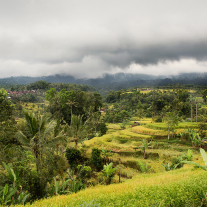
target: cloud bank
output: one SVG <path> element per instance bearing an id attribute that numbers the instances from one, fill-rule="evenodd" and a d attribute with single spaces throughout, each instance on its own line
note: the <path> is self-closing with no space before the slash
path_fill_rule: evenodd
<path id="1" fill-rule="evenodd" d="M 207 25 L 205 22 L 207 15 L 206 11 L 207 3 L 205 0 L 193 1 L 195 0 L 186 0 L 180 1 L 176 0 L 138 1 L 129 0 L 120 1 L 116 0 L 112 1 L 82 0 L 49 0 L 30 0 L 26 1 L 22 0 L 0 0 L 1 5 L 0 10 L 0 77 L 19 76 L 43 76 L 57 74 L 66 74 L 75 76 L 77 78 L 94 78 L 106 73 L 126 72 L 151 74 L 156 75 L 175 75 L 184 72 L 207 72 Z"/>

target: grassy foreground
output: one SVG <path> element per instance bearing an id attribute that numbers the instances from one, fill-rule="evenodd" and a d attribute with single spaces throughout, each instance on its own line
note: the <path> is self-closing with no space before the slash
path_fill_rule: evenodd
<path id="1" fill-rule="evenodd" d="M 44 199 L 36 202 L 31 205 L 27 204 L 26 206 L 32 206 L 36 207 L 47 206 L 47 207 L 51 206 L 60 207 L 65 206 L 69 207 L 82 206 L 94 206 L 86 204 L 99 204 L 100 207 L 105 206 L 109 207 L 116 206 L 144 206 L 142 207 L 151 206 L 174 206 L 178 207 L 189 206 L 200 206 L 202 198 L 204 197 L 202 194 L 207 192 L 207 173 L 204 171 L 199 169 L 195 169 L 191 166 L 187 165 L 185 167 L 179 170 L 171 171 L 162 173 L 152 174 L 143 174 L 139 175 L 128 181 L 120 184 L 113 184 L 109 186 L 98 186 L 86 189 L 76 194 L 57 196 L 48 199 Z"/>

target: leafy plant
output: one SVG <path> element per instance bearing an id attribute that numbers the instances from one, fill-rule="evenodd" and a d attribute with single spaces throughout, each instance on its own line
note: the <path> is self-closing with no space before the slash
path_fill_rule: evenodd
<path id="1" fill-rule="evenodd" d="M 16 204 L 20 204 L 24 205 L 26 201 L 27 201 L 30 196 L 30 193 L 25 192 L 21 192 L 21 194 L 20 192 L 16 200 L 15 201 Z"/>
<path id="2" fill-rule="evenodd" d="M 0 191 L 1 201 L 2 205 L 7 205 L 10 201 L 10 203 L 19 204 L 24 204 L 29 197 L 30 197 L 30 193 L 26 192 L 23 192 L 22 189 L 21 182 L 19 176 L 19 171 L 14 172 L 13 167 L 11 163 L 7 164 L 6 165 L 3 161 L 3 164 L 12 183 L 13 183 L 12 186 L 14 187 L 10 188 L 8 184 L 6 184 L 1 192 Z"/>
<path id="3" fill-rule="evenodd" d="M 183 156 L 178 156 L 180 157 L 173 157 L 172 161 L 172 165 L 170 167 L 171 170 L 179 169 L 179 168 L 183 167 L 184 164 L 182 163 L 183 159 L 184 161 Z"/>
<path id="4" fill-rule="evenodd" d="M 85 189 L 85 184 L 83 184 L 81 180 L 78 181 L 74 180 L 69 184 L 70 193 L 71 192 L 76 193 L 82 189 Z"/>
<path id="5" fill-rule="evenodd" d="M 101 137 L 102 135 L 103 137 L 104 133 L 105 135 L 108 129 L 106 124 L 104 123 L 99 123 L 97 129 L 97 130 L 99 133 Z"/>
<path id="6" fill-rule="evenodd" d="M 143 152 L 143 156 L 145 160 L 146 157 L 146 150 L 147 148 L 151 148 L 151 142 L 147 143 L 146 140 L 143 139 L 142 146 L 140 146 L 140 147 Z"/>
<path id="7" fill-rule="evenodd" d="M 148 171 L 147 164 L 146 162 L 145 165 L 139 160 L 138 159 L 138 163 L 140 167 L 142 173 L 146 173 Z"/>
<path id="8" fill-rule="evenodd" d="M 91 159 L 91 163 L 95 166 L 97 170 L 101 170 L 103 166 L 103 159 L 101 157 L 101 150 L 100 150 L 97 148 L 93 148 L 92 150 Z"/>
<path id="9" fill-rule="evenodd" d="M 65 155 L 67 159 L 69 164 L 70 164 L 71 168 L 75 168 L 75 167 L 82 158 L 80 150 L 73 148 L 68 148 L 66 149 L 66 153 Z"/>
<path id="10" fill-rule="evenodd" d="M 17 191 L 17 187 L 13 188 L 10 188 L 8 184 L 6 184 L 3 189 L 4 190 L 0 191 L 0 204 L 4 206 L 4 205 L 8 205 L 9 203 L 12 204 L 13 200 L 12 198 L 13 196 Z"/>
<path id="11" fill-rule="evenodd" d="M 106 184 L 110 184 L 113 177 L 114 177 L 114 173 L 117 169 L 118 168 L 113 168 L 113 164 L 111 161 L 111 163 L 104 165 L 102 172 L 102 173 L 106 178 Z"/>
<path id="12" fill-rule="evenodd" d="M 70 191 L 67 191 L 67 187 L 68 183 L 72 180 L 69 179 L 65 180 L 61 185 L 59 181 L 58 183 L 55 177 L 54 179 L 53 194 L 58 195 L 60 195 L 68 193 Z"/>
<path id="13" fill-rule="evenodd" d="M 197 163 L 190 161 L 183 161 L 183 163 L 190 164 L 196 165 L 195 166 L 200 168 L 206 171 L 207 171 L 207 155 L 204 149 L 200 148 L 200 152 L 203 158 L 203 160 L 205 164 L 205 166 L 203 166 Z M 206 192 L 204 199 L 203 198 L 201 206 L 204 206 L 202 205 L 206 202 L 207 194 Z"/>
<path id="14" fill-rule="evenodd" d="M 188 149 L 186 157 L 187 161 L 192 161 L 192 160 L 193 154 L 192 156 L 193 151 L 189 149 Z"/>
<path id="15" fill-rule="evenodd" d="M 165 169 L 166 171 L 170 171 L 171 170 L 170 163 L 167 163 L 166 165 L 162 163 L 162 165 Z"/>
<path id="16" fill-rule="evenodd" d="M 163 164 L 162 165 L 165 169 L 167 171 L 173 170 L 183 167 L 184 163 L 183 161 L 185 160 L 189 160 L 192 159 L 192 150 L 188 150 L 188 152 L 186 156 L 184 153 L 184 155 L 177 157 L 173 157 L 171 166 L 170 163 L 165 164 L 167 165 Z"/>
<path id="17" fill-rule="evenodd" d="M 207 155 L 204 149 L 200 148 L 200 152 L 203 158 L 204 163 L 205 161 L 205 166 L 201 165 L 198 163 L 197 163 L 190 161 L 183 161 L 181 162 L 187 164 L 191 164 L 195 165 L 195 166 L 200 168 L 206 171 L 207 171 Z"/>
<path id="18" fill-rule="evenodd" d="M 90 166 L 85 166 L 85 164 L 83 165 L 78 165 L 78 167 L 77 168 L 79 172 L 78 172 L 76 176 L 78 180 L 79 176 L 84 182 L 86 178 L 90 178 L 91 176 L 91 172 L 92 170 Z"/>
<path id="19" fill-rule="evenodd" d="M 7 166 L 3 161 L 3 164 L 11 181 L 13 184 L 13 188 L 15 188 L 15 187 L 20 185 L 19 173 L 17 170 L 16 174 L 13 169 L 12 165 L 10 162 Z"/>
<path id="20" fill-rule="evenodd" d="M 108 149 L 104 150 L 105 149 L 101 148 L 103 156 L 104 156 L 104 163 L 106 164 L 107 161 L 109 161 L 109 157 L 112 155 L 111 150 L 106 150 Z"/>

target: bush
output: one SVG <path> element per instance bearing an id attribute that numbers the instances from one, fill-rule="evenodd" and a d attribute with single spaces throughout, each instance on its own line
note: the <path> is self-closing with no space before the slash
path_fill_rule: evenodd
<path id="1" fill-rule="evenodd" d="M 106 135 L 106 133 L 108 129 L 105 123 L 100 123 L 97 128 L 97 130 L 100 134 L 102 137 L 105 133 Z"/>
<path id="2" fill-rule="evenodd" d="M 154 116 L 153 119 L 154 122 L 162 122 L 162 118 L 159 116 Z"/>
<path id="3" fill-rule="evenodd" d="M 91 158 L 91 162 L 96 168 L 96 169 L 100 171 L 102 169 L 103 165 L 103 160 L 101 156 L 101 150 L 97 149 L 98 148 L 93 148 L 92 151 Z"/>
<path id="4" fill-rule="evenodd" d="M 75 167 L 82 159 L 81 153 L 78 149 L 72 148 L 68 148 L 66 149 L 66 153 L 65 155 L 67 159 L 69 164 L 70 164 L 71 168 L 75 168 Z"/>
<path id="5" fill-rule="evenodd" d="M 172 164 L 170 168 L 173 169 L 177 169 L 182 168 L 184 164 L 182 162 L 181 164 L 182 158 L 181 156 L 177 157 L 173 157 L 172 160 Z"/>
<path id="6" fill-rule="evenodd" d="M 86 166 L 78 165 L 78 169 L 80 170 L 79 176 L 82 180 L 84 183 L 86 178 L 88 179 L 91 178 L 91 172 L 92 170 L 90 166 Z"/>
<path id="7" fill-rule="evenodd" d="M 45 197 L 46 193 L 45 189 L 47 182 L 43 179 L 40 178 L 36 172 L 37 171 L 31 171 L 31 173 L 29 175 L 28 182 L 29 188 L 28 190 L 31 196 L 32 197 L 30 197 L 32 201 L 40 199 L 44 197 Z"/>

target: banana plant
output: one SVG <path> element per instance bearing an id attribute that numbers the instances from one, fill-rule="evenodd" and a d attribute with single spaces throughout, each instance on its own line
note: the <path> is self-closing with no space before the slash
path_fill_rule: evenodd
<path id="1" fill-rule="evenodd" d="M 171 170 L 170 165 L 170 163 L 167 163 L 166 165 L 162 163 L 162 165 L 165 169 L 166 171 L 170 171 Z"/>
<path id="2" fill-rule="evenodd" d="M 180 163 L 191 164 L 192 164 L 206 171 L 207 171 L 207 155 L 204 149 L 200 148 L 200 152 L 203 158 L 204 163 L 205 161 L 205 166 L 199 164 L 191 161 L 183 161 Z"/>
<path id="3" fill-rule="evenodd" d="M 199 164 L 191 161 L 183 161 L 183 163 L 190 164 L 192 164 L 206 171 L 207 171 L 207 155 L 204 149 L 200 148 L 200 152 L 203 158 L 204 164 L 205 162 L 205 166 Z M 204 199 L 202 201 L 201 206 L 203 206 L 203 205 L 206 201 L 207 197 L 207 193 L 205 194 L 204 195 Z"/>
<path id="4" fill-rule="evenodd" d="M 70 192 L 72 192 L 76 193 L 82 189 L 85 189 L 85 184 L 82 183 L 81 180 L 77 181 L 73 180 L 71 184 L 69 184 Z"/>
<path id="5" fill-rule="evenodd" d="M 0 193 L 0 203 L 3 205 L 8 205 L 8 203 L 19 204 L 23 204 L 27 201 L 30 196 L 31 195 L 27 192 L 23 192 L 22 190 L 21 181 L 19 177 L 19 171 L 14 172 L 13 167 L 11 163 L 7 164 L 6 164 L 3 162 L 2 162 L 4 167 L 7 172 L 8 176 L 13 184 L 12 187 L 9 187 L 7 183 Z M 2 204 L 3 203 L 5 204 Z"/>
<path id="6" fill-rule="evenodd" d="M 110 184 L 112 177 L 113 179 L 114 173 L 117 169 L 118 168 L 113 168 L 113 164 L 111 161 L 111 163 L 104 165 L 104 167 L 102 171 L 102 173 L 106 178 L 106 184 Z"/>
<path id="7" fill-rule="evenodd" d="M 143 145 L 139 147 L 139 149 L 140 147 L 143 152 L 143 157 L 145 160 L 146 154 L 146 149 L 151 148 L 153 148 L 151 146 L 151 142 L 147 143 L 145 139 L 143 139 L 142 144 Z"/>
<path id="8" fill-rule="evenodd" d="M 104 157 L 104 161 L 105 165 L 106 163 L 109 159 L 110 156 L 112 155 L 111 150 L 107 150 L 107 148 L 105 151 L 102 147 L 101 149 L 102 153 Z"/>
<path id="9" fill-rule="evenodd" d="M 0 191 L 0 203 L 2 206 L 11 204 L 13 201 L 12 196 L 13 198 L 13 196 L 17 191 L 17 187 L 13 188 L 15 189 L 9 187 L 8 184 L 6 184 L 3 189 L 4 190 Z"/>
<path id="10" fill-rule="evenodd" d="M 193 154 L 192 150 L 188 149 L 187 155 L 186 156 L 188 161 L 192 161 L 192 156 L 193 158 L 192 152 Z"/>
<path id="11" fill-rule="evenodd" d="M 16 200 L 15 201 L 16 204 L 20 204 L 24 205 L 26 201 L 27 201 L 30 196 L 30 193 L 26 192 L 21 192 L 18 196 Z"/>
<path id="12" fill-rule="evenodd" d="M 19 172 L 18 171 L 14 172 L 13 168 L 11 163 L 7 164 L 6 164 L 3 162 L 2 162 L 4 166 L 4 167 L 6 170 L 9 177 L 13 184 L 13 188 L 17 187 L 15 186 L 20 186 Z"/>
<path id="13" fill-rule="evenodd" d="M 71 181 L 71 179 L 68 179 L 65 181 L 60 185 L 59 181 L 58 183 L 55 177 L 54 179 L 54 187 L 55 193 L 54 191 L 55 195 L 59 195 L 68 193 L 70 192 L 66 190 L 67 184 L 68 186 L 69 181 Z"/>
<path id="14" fill-rule="evenodd" d="M 142 173 L 146 173 L 148 171 L 147 164 L 146 162 L 145 164 L 143 163 L 139 160 L 138 159 L 138 163 Z"/>

